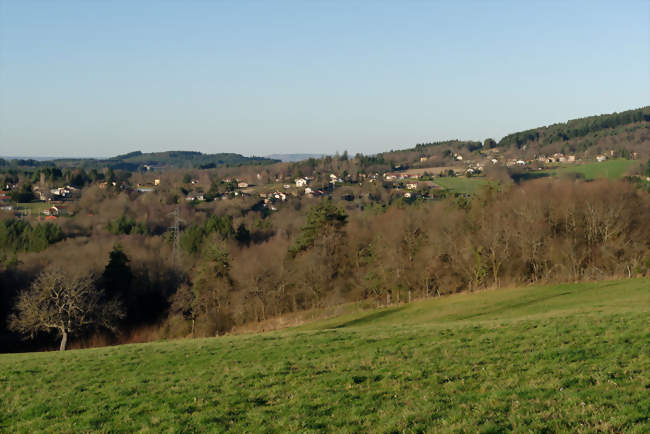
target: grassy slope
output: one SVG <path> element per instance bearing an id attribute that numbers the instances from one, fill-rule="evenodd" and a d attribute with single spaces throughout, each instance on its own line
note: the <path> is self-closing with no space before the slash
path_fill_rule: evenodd
<path id="1" fill-rule="evenodd" d="M 361 431 L 407 430 L 560 431 L 609 430 L 647 432 L 650 428 L 650 279 L 523 288 L 457 295 L 389 309 L 358 312 L 280 332 L 196 340 L 188 340 L 55 353 L 0 355 L 0 429 L 8 431 L 164 430 L 315 431 L 326 430 Z"/>
<path id="2" fill-rule="evenodd" d="M 484 177 L 436 177 L 434 182 L 443 188 L 459 193 L 468 194 L 476 193 L 481 187 L 488 184 L 489 180 Z"/>
<path id="3" fill-rule="evenodd" d="M 563 166 L 556 169 L 545 171 L 541 171 L 553 176 L 559 176 L 572 173 L 576 173 L 583 174 L 587 180 L 602 178 L 615 179 L 622 178 L 630 167 L 634 164 L 638 164 L 638 162 L 622 159 L 615 159 L 602 162 L 596 162 Z"/>

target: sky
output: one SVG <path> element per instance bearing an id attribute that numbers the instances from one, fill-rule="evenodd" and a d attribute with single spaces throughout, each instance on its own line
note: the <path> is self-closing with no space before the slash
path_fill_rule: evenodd
<path id="1" fill-rule="evenodd" d="M 452 1 L 172 1 L 66 1 L 0 0 L 0 156 L 105 157 L 132 151 L 194 150 L 208 153 L 233 152 L 244 154 L 362 152 L 367 154 L 408 147 L 418 143 L 451 139 L 479 140 L 575 118 L 636 108 L 650 104 L 650 1 L 518 2 L 501 0 L 468 2 Z"/>

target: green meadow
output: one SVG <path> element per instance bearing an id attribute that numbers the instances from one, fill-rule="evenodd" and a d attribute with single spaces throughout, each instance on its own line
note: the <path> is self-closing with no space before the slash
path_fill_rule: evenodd
<path id="1" fill-rule="evenodd" d="M 571 174 L 578 174 L 583 175 L 586 180 L 601 179 L 601 178 L 612 179 L 617 179 L 622 178 L 630 167 L 638 163 L 637 161 L 621 159 L 614 159 L 601 162 L 594 162 L 582 164 L 567 165 L 545 171 L 539 173 L 546 173 L 552 176 L 561 176 Z"/>
<path id="2" fill-rule="evenodd" d="M 476 193 L 482 187 L 489 184 L 489 180 L 484 177 L 436 177 L 434 182 L 444 189 L 450 190 L 455 193 L 468 194 Z"/>
<path id="3" fill-rule="evenodd" d="M 347 314 L 276 332 L 192 340 L 182 340 L 59 352 L 0 355 L 0 430 L 8 432 L 158 431 L 347 432 L 413 432 L 446 431 L 497 432 L 650 432 L 650 279 L 627 280 L 503 289 L 441 297 L 389 308 L 367 309 L 352 306 Z"/>

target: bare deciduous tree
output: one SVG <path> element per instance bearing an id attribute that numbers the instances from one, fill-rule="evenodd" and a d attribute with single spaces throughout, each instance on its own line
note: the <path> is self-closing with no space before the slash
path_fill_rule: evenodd
<path id="1" fill-rule="evenodd" d="M 42 331 L 57 331 L 61 337 L 60 350 L 65 351 L 69 335 L 91 327 L 101 327 L 115 331 L 116 321 L 124 316 L 118 300 L 104 300 L 104 292 L 94 286 L 92 276 L 88 274 L 78 277 L 69 275 L 57 270 L 49 270 L 41 273 L 36 279 L 30 288 L 19 294 L 16 306 L 16 313 L 10 317 L 10 328 L 31 337 Z"/>

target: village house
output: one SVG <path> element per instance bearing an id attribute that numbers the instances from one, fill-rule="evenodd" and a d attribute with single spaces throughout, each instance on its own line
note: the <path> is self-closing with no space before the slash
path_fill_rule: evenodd
<path id="1" fill-rule="evenodd" d="M 70 190 L 65 188 L 53 188 L 55 189 L 51 189 L 50 192 L 53 195 L 63 197 L 65 198 L 66 197 L 70 194 Z"/>
<path id="2" fill-rule="evenodd" d="M 601 154 L 596 157 L 597 162 L 602 162 L 606 160 L 607 160 L 607 156 L 603 154 Z"/>
<path id="3" fill-rule="evenodd" d="M 308 182 L 309 181 L 305 178 L 297 178 L 296 180 L 295 178 L 295 183 L 296 187 L 301 188 L 307 186 Z"/>
<path id="4" fill-rule="evenodd" d="M 287 195 L 281 192 L 274 192 L 272 195 L 273 198 L 283 201 L 286 201 Z"/>
<path id="5" fill-rule="evenodd" d="M 67 210 L 64 206 L 58 205 L 57 205 L 49 207 L 47 210 L 42 211 L 47 216 L 58 216 L 67 215 Z"/>
<path id="6" fill-rule="evenodd" d="M 417 188 L 417 183 L 407 183 L 406 185 L 407 189 L 412 190 L 418 189 Z"/>
<path id="7" fill-rule="evenodd" d="M 249 186 L 250 185 L 246 182 L 238 182 L 237 186 L 239 187 L 237 188 L 248 188 Z"/>
<path id="8" fill-rule="evenodd" d="M 186 198 L 186 201 L 203 201 L 205 200 L 204 195 L 204 193 L 200 192 L 190 192 Z"/>

